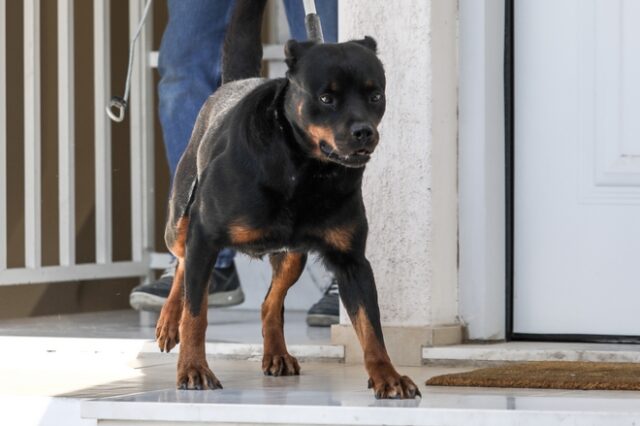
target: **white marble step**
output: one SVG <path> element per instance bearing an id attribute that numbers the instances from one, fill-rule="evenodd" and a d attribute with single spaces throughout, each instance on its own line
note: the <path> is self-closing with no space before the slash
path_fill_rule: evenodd
<path id="1" fill-rule="evenodd" d="M 423 398 L 415 400 L 375 400 L 369 391 L 338 390 L 330 391 L 299 390 L 292 388 L 234 389 L 215 391 L 187 391 L 165 390 L 96 401 L 82 402 L 82 415 L 84 419 L 97 419 L 99 424 L 144 424 L 165 425 L 186 422 L 190 424 L 262 424 L 295 425 L 354 425 L 505 426 L 509 425 L 532 426 L 579 425 L 616 426 L 637 425 L 640 420 L 640 407 L 636 393 L 616 399 L 599 394 L 592 396 L 575 393 L 531 392 L 511 393 L 507 391 L 467 390 L 423 391 Z"/>
<path id="2" fill-rule="evenodd" d="M 511 397 L 499 395 L 428 395 L 424 401 L 374 401 L 369 393 L 328 393 L 304 391 L 293 393 L 266 392 L 262 390 L 249 390 L 238 393 L 211 392 L 165 391 L 129 396 L 106 401 L 87 401 L 82 404 L 82 417 L 89 419 L 98 419 L 102 425 L 114 420 L 133 425 L 148 422 L 159 425 L 177 422 L 200 423 L 224 423 L 298 425 L 416 425 L 468 426 L 481 425 L 501 426 L 514 425 L 526 426 L 585 425 L 612 426 L 637 425 L 640 420 L 640 408 L 637 400 L 627 399 L 615 405 L 610 401 L 590 398 L 527 397 Z"/>
<path id="3" fill-rule="evenodd" d="M 640 345 L 628 344 L 598 344 L 576 343 L 536 342 L 509 342 L 505 343 L 485 344 L 467 344 L 439 347 L 424 347 L 422 353 L 423 361 L 427 364 L 434 364 L 449 365 L 473 363 L 477 364 L 499 362 L 546 361 L 578 361 L 601 362 L 640 362 Z"/>

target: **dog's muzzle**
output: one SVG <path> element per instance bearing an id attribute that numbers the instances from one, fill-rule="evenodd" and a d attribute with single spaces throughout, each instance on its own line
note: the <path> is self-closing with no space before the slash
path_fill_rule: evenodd
<path id="1" fill-rule="evenodd" d="M 346 155 L 340 153 L 324 141 L 321 141 L 319 145 L 321 152 L 330 160 L 347 167 L 364 167 L 371 157 L 373 150 L 369 150 L 365 148 L 361 148 Z"/>

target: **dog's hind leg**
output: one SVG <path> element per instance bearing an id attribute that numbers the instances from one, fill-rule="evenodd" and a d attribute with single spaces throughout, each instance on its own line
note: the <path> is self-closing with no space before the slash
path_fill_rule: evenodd
<path id="1" fill-rule="evenodd" d="M 184 268 L 184 279 L 185 295 L 180 324 L 180 335 L 181 347 L 178 360 L 177 379 L 177 388 L 182 389 L 213 389 L 222 388 L 222 386 L 209 367 L 206 359 L 205 348 L 205 342 L 207 323 L 207 310 L 208 282 L 216 259 L 220 249 L 213 244 L 212 239 L 199 224 L 197 218 L 192 215 L 186 245 Z"/>
<path id="2" fill-rule="evenodd" d="M 271 284 L 262 306 L 262 330 L 264 341 L 264 351 L 262 363 L 262 369 L 265 375 L 281 376 L 286 375 L 298 375 L 301 370 L 296 359 L 287 352 L 283 329 L 284 321 L 284 301 L 287 291 L 299 278 L 306 262 L 307 255 L 303 253 L 286 252 L 269 255 L 273 271 Z"/>

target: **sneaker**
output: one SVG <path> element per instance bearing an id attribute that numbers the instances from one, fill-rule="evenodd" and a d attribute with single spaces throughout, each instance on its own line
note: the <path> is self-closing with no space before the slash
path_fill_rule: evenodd
<path id="1" fill-rule="evenodd" d="M 133 288 L 129 297 L 129 301 L 132 308 L 139 311 L 143 310 L 148 311 L 160 311 L 169 294 L 172 284 L 177 264 L 177 259 L 172 259 L 171 263 L 163 272 L 160 278 L 154 282 L 141 284 Z"/>
<path id="2" fill-rule="evenodd" d="M 307 314 L 306 321 L 309 326 L 327 327 L 339 323 L 339 294 L 337 280 L 334 278 L 319 301 L 314 304 L 309 310 Z"/>
<path id="3" fill-rule="evenodd" d="M 208 305 L 215 307 L 225 307 L 238 305 L 244 303 L 245 296 L 241 287 L 238 274 L 235 265 L 233 261 L 230 266 L 226 268 L 214 268 L 209 283 L 209 290 Z"/>
<path id="4" fill-rule="evenodd" d="M 134 288 L 130 294 L 130 305 L 137 310 L 142 310 L 159 311 L 168 297 L 174 277 L 177 264 L 177 260 L 173 259 L 170 264 L 163 272 L 160 278 L 154 282 L 140 285 Z M 229 268 L 214 268 L 209 283 L 209 292 L 208 305 L 218 307 L 232 306 L 240 304 L 244 302 L 245 297 L 240 284 L 236 268 L 233 262 Z"/>

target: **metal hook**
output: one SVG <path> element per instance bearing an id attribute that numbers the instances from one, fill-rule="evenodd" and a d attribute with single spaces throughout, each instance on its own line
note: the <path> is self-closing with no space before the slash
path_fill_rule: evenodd
<path id="1" fill-rule="evenodd" d="M 146 19 L 153 0 L 147 0 L 144 9 L 143 14 L 139 22 L 134 36 L 130 44 L 129 51 L 129 57 L 126 78 L 124 96 L 122 97 L 114 96 L 105 108 L 109 118 L 115 122 L 122 122 L 125 116 L 127 105 L 127 100 L 129 96 L 131 77 L 135 50 L 134 48 Z M 117 116 L 112 109 L 112 108 L 116 106 L 119 110 Z"/>
<path id="2" fill-rule="evenodd" d="M 107 114 L 113 121 L 118 122 L 122 122 L 124 119 L 125 113 L 127 106 L 127 102 L 122 98 L 114 95 L 105 109 Z M 116 115 L 113 110 L 114 106 L 118 108 L 118 114 Z"/>

